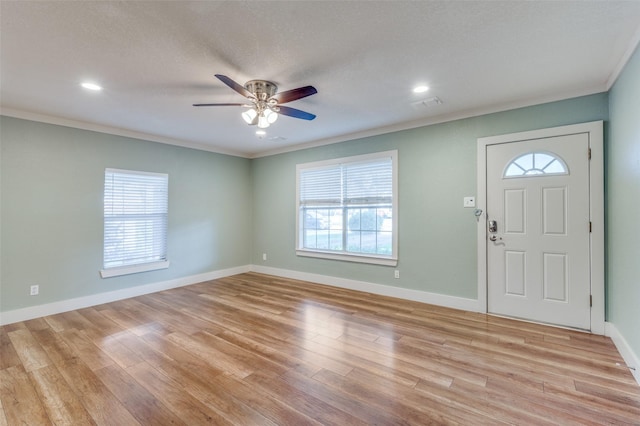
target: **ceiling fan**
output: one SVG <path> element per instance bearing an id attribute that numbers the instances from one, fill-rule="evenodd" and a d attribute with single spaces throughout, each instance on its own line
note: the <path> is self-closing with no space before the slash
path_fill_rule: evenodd
<path id="1" fill-rule="evenodd" d="M 283 104 L 315 94 L 318 91 L 312 86 L 306 86 L 278 93 L 276 84 L 272 82 L 264 80 L 253 80 L 249 81 L 243 86 L 226 76 L 219 74 L 214 75 L 229 87 L 248 99 L 251 104 L 233 103 L 192 104 L 197 107 L 206 106 L 240 106 L 250 108 L 241 114 L 243 118 L 249 125 L 257 125 L 261 128 L 265 128 L 274 123 L 280 114 L 300 119 L 309 120 L 313 120 L 316 115 L 300 110 L 282 105 Z"/>

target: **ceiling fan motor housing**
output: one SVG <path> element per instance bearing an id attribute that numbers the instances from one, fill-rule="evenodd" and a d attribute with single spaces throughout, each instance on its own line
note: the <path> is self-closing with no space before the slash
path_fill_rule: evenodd
<path id="1" fill-rule="evenodd" d="M 277 93 L 277 85 L 271 81 L 261 80 L 250 80 L 243 86 L 226 76 L 221 74 L 216 74 L 215 76 L 234 91 L 251 101 L 253 105 L 237 103 L 212 103 L 192 104 L 197 107 L 208 106 L 239 106 L 252 108 L 242 113 L 243 117 L 247 123 L 254 124 L 255 119 L 261 117 L 267 119 L 268 124 L 263 127 L 266 127 L 277 119 L 277 113 L 295 118 L 307 120 L 314 120 L 316 116 L 310 113 L 286 106 L 280 106 L 282 104 L 294 101 L 317 93 L 317 90 L 312 86 L 306 86 L 286 91 L 281 93 Z"/>
<path id="2" fill-rule="evenodd" d="M 277 90 L 277 85 L 273 82 L 262 80 L 251 80 L 246 83 L 244 87 L 250 92 L 254 94 L 258 100 L 263 101 L 267 100 L 276 94 Z"/>

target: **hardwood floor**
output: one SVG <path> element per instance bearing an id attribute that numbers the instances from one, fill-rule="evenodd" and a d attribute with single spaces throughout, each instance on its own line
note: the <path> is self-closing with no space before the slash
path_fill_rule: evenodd
<path id="1" fill-rule="evenodd" d="M 0 327 L 0 425 L 171 424 L 281 425 L 512 424 L 525 425 L 548 424 L 640 424 L 640 390 L 609 338 L 258 274 L 250 273 Z"/>

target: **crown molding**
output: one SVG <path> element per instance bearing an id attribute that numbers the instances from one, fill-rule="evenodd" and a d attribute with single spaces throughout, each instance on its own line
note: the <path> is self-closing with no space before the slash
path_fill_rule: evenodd
<path id="1" fill-rule="evenodd" d="M 93 123 L 70 119 L 27 111 L 16 109 L 2 107 L 0 110 L 0 115 L 27 120 L 91 131 L 113 135 L 171 145 L 198 150 L 239 157 L 248 158 L 246 154 L 236 151 L 221 149 L 213 146 L 145 133 L 114 127 Z"/>
<path id="2" fill-rule="evenodd" d="M 629 61 L 640 44 L 640 26 L 633 37 L 632 37 L 627 50 L 622 57 L 610 75 L 606 83 L 606 91 L 610 90 L 615 83 Z"/>
<path id="3" fill-rule="evenodd" d="M 597 85 L 584 89 L 567 91 L 550 95 L 502 103 L 431 117 L 355 132 L 283 148 L 262 151 L 248 157 L 257 158 L 269 156 L 327 145 L 353 140 L 376 136 L 406 130 L 475 117 L 527 107 L 606 92 L 607 88 L 603 85 Z"/>

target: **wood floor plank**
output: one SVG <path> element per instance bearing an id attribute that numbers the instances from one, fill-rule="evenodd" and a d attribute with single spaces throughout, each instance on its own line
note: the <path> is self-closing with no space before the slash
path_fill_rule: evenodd
<path id="1" fill-rule="evenodd" d="M 450 382 L 449 378 L 459 378 L 483 386 L 488 378 L 485 372 L 480 370 L 474 365 L 469 365 L 447 356 L 445 348 L 429 348 L 429 344 L 420 348 L 407 348 L 400 342 L 404 337 L 390 342 L 380 341 L 373 342 L 351 339 L 355 344 L 395 361 L 400 361 L 405 370 L 422 379 L 430 381 L 436 380 L 444 382 Z M 478 362 L 484 361 L 481 358 Z"/>
<path id="2" fill-rule="evenodd" d="M 231 393 L 222 387 L 216 388 L 214 384 L 219 376 L 225 374 L 225 371 L 211 365 L 208 360 L 204 360 L 197 355 L 192 355 L 170 340 L 165 340 L 165 337 L 151 333 L 144 336 L 143 342 L 132 342 L 136 350 L 143 354 L 147 364 L 153 367 L 153 370 L 145 369 L 147 374 L 157 371 L 163 373 L 161 377 L 155 376 L 155 382 L 162 380 L 173 383 L 179 383 L 182 392 L 187 392 L 201 404 L 211 411 L 207 416 L 213 418 L 218 416 L 231 424 L 250 424 L 254 422 L 265 424 L 270 422 L 245 404 L 230 398 Z M 141 368 L 140 364 L 127 369 L 137 371 Z M 199 412 L 204 412 L 200 407 Z M 161 353 L 154 349 L 163 351 Z"/>
<path id="3" fill-rule="evenodd" d="M 165 405 L 185 423 L 191 425 L 209 424 L 222 425 L 233 425 L 233 423 L 220 414 L 203 403 L 184 389 L 184 383 L 171 379 L 147 363 L 144 362 L 127 368 L 127 372 L 133 377 L 152 394 Z M 188 380 L 183 382 L 190 383 Z"/>
<path id="4" fill-rule="evenodd" d="M 398 412 L 391 409 L 395 404 L 390 404 L 388 399 L 374 401 L 369 392 L 365 401 L 356 397 L 340 386 L 331 386 L 329 383 L 318 380 L 318 376 L 322 377 L 323 373 L 327 375 L 331 375 L 344 380 L 344 376 L 322 369 L 312 377 L 308 377 L 295 371 L 290 371 L 280 379 L 288 384 L 314 397 L 335 408 L 351 415 L 368 424 L 390 424 L 397 423 L 411 424 L 413 419 L 405 412 L 403 416 L 398 415 Z"/>
<path id="5" fill-rule="evenodd" d="M 0 399 L 0 426 L 8 426 L 8 421 L 5 414 L 1 398 Z"/>
<path id="6" fill-rule="evenodd" d="M 261 389 L 272 393 L 275 398 L 292 406 L 294 409 L 319 422 L 326 425 L 368 425 L 369 423 L 350 413 L 350 410 L 345 411 L 338 407 L 340 404 L 335 401 L 339 399 L 346 399 L 345 396 L 333 393 L 328 389 L 321 391 L 321 395 L 314 394 L 314 389 L 303 385 L 299 386 L 295 386 L 289 383 L 283 378 L 277 378 L 261 385 Z"/>
<path id="7" fill-rule="evenodd" d="M 640 410 L 637 406 L 635 407 L 624 404 L 611 404 L 609 400 L 604 400 L 598 396 L 578 391 L 574 388 L 572 389 L 551 384 L 545 384 L 545 393 L 549 395 L 553 395 L 555 400 L 567 407 L 574 407 L 587 415 L 594 420 L 598 420 L 602 423 L 624 424 L 628 422 L 630 417 L 632 416 L 639 420 L 636 422 L 640 424 Z"/>
<path id="8" fill-rule="evenodd" d="M 427 425 L 564 425 L 617 424 L 640 425 L 640 390 L 609 337 L 452 309 L 256 273 L 247 273 L 0 327 L 0 424 L 106 424 L 337 425 Z"/>
<path id="9" fill-rule="evenodd" d="M 483 386 L 479 386 L 473 383 L 463 380 L 454 380 L 450 389 L 444 392 L 440 389 L 435 388 L 430 383 L 423 381 L 417 385 L 416 389 L 435 399 L 444 398 L 448 401 L 454 401 L 475 412 L 481 419 L 492 419 L 496 421 L 514 425 L 558 425 L 558 419 L 543 411 L 539 411 L 541 407 L 529 404 L 528 399 L 521 400 L 513 397 L 510 393 L 501 393 Z"/>
<path id="10" fill-rule="evenodd" d="M 225 373 L 234 375 L 241 378 L 245 377 L 255 371 L 255 368 L 245 363 L 235 361 L 233 357 L 228 356 L 212 346 L 209 345 L 201 339 L 197 339 L 192 336 L 190 336 L 178 332 L 168 335 L 167 339 L 176 344 L 186 348 L 204 361 L 210 362 L 213 367 L 222 369 Z"/>
<path id="11" fill-rule="evenodd" d="M 26 329 L 11 331 L 8 334 L 10 340 L 20 359 L 23 366 L 26 371 L 30 371 L 49 365 L 51 361 L 50 360 L 46 353 L 34 338 L 30 330 Z"/>
<path id="12" fill-rule="evenodd" d="M 72 349 L 75 354 L 82 359 L 89 368 L 94 371 L 113 364 L 113 359 L 110 357 L 97 346 L 88 338 L 86 336 L 83 331 L 79 331 L 75 329 L 67 329 L 59 333 L 62 338 Z"/>
<path id="13" fill-rule="evenodd" d="M 112 359 L 117 364 L 122 368 L 126 368 L 139 363 L 144 360 L 130 348 L 123 344 L 117 336 L 113 338 L 101 339 L 100 341 L 94 342 L 101 350 L 104 353 Z"/>
<path id="14" fill-rule="evenodd" d="M 576 381 L 576 390 L 582 393 L 599 397 L 617 405 L 621 405 L 627 407 L 632 412 L 636 413 L 640 420 L 640 396 L 635 392 L 627 392 L 618 388 L 606 387 L 580 381 Z"/>
<path id="15" fill-rule="evenodd" d="M 91 324 L 91 327 L 83 329 L 87 337 L 95 343 L 98 344 L 105 339 L 110 339 L 124 331 L 124 329 L 120 326 L 105 316 L 93 307 L 92 307 L 79 310 L 78 313 Z"/>
<path id="16" fill-rule="evenodd" d="M 30 320 L 24 322 L 25 325 L 27 329 L 31 331 L 35 331 L 42 330 L 50 328 L 48 323 L 43 319 L 45 318 L 38 318 Z"/>
<path id="17" fill-rule="evenodd" d="M 146 319 L 151 322 L 155 321 L 164 324 L 169 328 L 176 331 L 180 331 L 186 334 L 190 334 L 204 330 L 208 330 L 216 333 L 221 330 L 212 323 L 197 317 L 189 315 L 177 309 L 174 309 L 173 304 L 164 302 L 160 299 L 161 295 L 149 294 L 141 297 L 139 302 L 133 299 L 127 301 L 131 310 L 135 311 L 137 316 Z"/>
<path id="18" fill-rule="evenodd" d="M 296 358 L 285 351 L 281 351 L 273 348 L 268 345 L 251 338 L 251 336 L 235 333 L 228 331 L 223 331 L 217 335 L 217 337 L 226 341 L 231 344 L 244 349 L 273 362 L 285 369 L 290 369 L 295 368 L 300 365 L 302 361 Z"/>
<path id="19" fill-rule="evenodd" d="M 466 424 L 470 422 L 473 415 L 464 409 L 452 410 L 448 407 L 444 407 L 440 402 L 424 398 L 411 387 L 407 387 L 387 377 L 383 377 L 373 373 L 356 368 L 348 375 L 344 377 L 339 376 L 325 369 L 312 377 L 324 384 L 338 388 L 348 393 L 351 397 L 373 405 L 384 411 L 388 414 L 406 421 L 410 424 Z"/>
<path id="20" fill-rule="evenodd" d="M 65 364 L 64 363 L 79 356 L 67 343 L 60 334 L 55 332 L 52 328 L 32 332 L 33 337 L 40 345 L 46 353 L 51 361 L 55 365 Z"/>
<path id="21" fill-rule="evenodd" d="M 601 421 L 596 421 L 585 411 L 580 409 L 576 410 L 573 406 L 559 403 L 559 401 L 548 397 L 544 393 L 538 392 L 528 392 L 524 389 L 513 385 L 505 380 L 498 378 L 490 378 L 485 389 L 495 398 L 499 395 L 511 395 L 512 398 L 516 398 L 523 401 L 520 407 L 531 413 L 544 413 L 545 417 L 552 418 L 562 418 L 564 423 L 578 425 L 592 424 L 594 425 L 601 424 Z M 526 396 L 526 401 L 521 397 Z"/>
<path id="22" fill-rule="evenodd" d="M 8 424 L 13 425 L 25 424 L 26 425 L 48 425 L 52 423 L 46 412 L 43 401 L 39 397 L 27 373 L 22 365 L 19 365 L 0 370 L 0 398 L 6 419 Z"/>
<path id="23" fill-rule="evenodd" d="M 57 366 L 60 372 L 75 393 L 81 400 L 83 405 L 94 421 L 99 425 L 111 425 L 115 424 L 130 425 L 137 425 L 141 424 L 135 418 L 117 399 L 94 372 L 79 359 L 79 358 L 75 358 Z"/>
<path id="24" fill-rule="evenodd" d="M 77 311 L 70 311 L 43 318 L 56 332 L 73 329 L 82 330 L 92 326 L 92 324 Z"/>
<path id="25" fill-rule="evenodd" d="M 180 425 L 185 424 L 180 418 L 171 411 L 159 400 L 149 392 L 124 370 L 120 367 L 115 365 L 109 365 L 94 372 L 106 386 L 116 397 L 120 402 L 141 424 L 164 425 Z"/>
<path id="26" fill-rule="evenodd" d="M 204 345 L 213 346 L 219 353 L 216 362 L 219 362 L 221 356 L 231 360 L 234 364 L 243 365 L 250 374 L 257 370 L 267 370 L 279 375 L 287 371 L 287 368 L 279 364 L 245 349 L 236 345 L 229 343 L 227 340 L 219 338 L 217 335 L 213 335 L 208 332 L 198 332 L 191 336 Z"/>
<path id="27" fill-rule="evenodd" d="M 362 350 L 358 348 L 335 339 L 319 335 L 304 344 L 306 348 L 316 351 L 321 351 L 326 355 L 334 359 L 349 365 L 353 368 L 362 368 L 372 372 L 382 377 L 386 377 L 399 383 L 409 387 L 415 386 L 418 382 L 420 377 L 407 373 L 406 365 L 402 365 L 402 370 L 396 363 L 396 359 L 391 362 L 391 358 L 380 355 L 374 352 Z M 454 379 L 448 376 L 443 376 L 436 378 L 448 384 Z"/>
<path id="28" fill-rule="evenodd" d="M 596 365 L 588 366 L 577 362 L 568 356 L 563 362 L 552 356 L 547 358 L 544 352 L 537 352 L 537 356 L 532 355 L 535 351 L 529 347 L 523 347 L 516 350 L 512 347 L 506 348 L 501 344 L 479 344 L 475 343 L 470 346 L 453 344 L 447 345 L 461 354 L 471 366 L 477 359 L 485 360 L 484 367 L 489 368 L 493 365 L 511 365 L 516 371 L 520 371 L 549 382 L 563 381 L 569 378 L 573 380 L 595 381 L 605 383 L 620 383 L 620 379 L 628 373 L 613 364 L 605 368 L 600 368 Z"/>
<path id="29" fill-rule="evenodd" d="M 32 379 L 38 394 L 52 422 L 57 425 L 71 425 L 75 424 L 90 425 L 96 424 L 88 413 L 75 393 L 69 386 L 55 366 L 47 366 L 31 372 Z"/>
<path id="30" fill-rule="evenodd" d="M 287 403 L 279 400 L 272 395 L 271 392 L 257 392 L 255 386 L 242 380 L 226 375 L 219 375 L 211 384 L 228 390 L 234 398 L 243 402 L 252 407 L 260 407 L 260 413 L 275 423 L 281 425 L 320 425 L 321 423 L 314 419 L 298 411 Z"/>
<path id="31" fill-rule="evenodd" d="M 138 335 L 143 335 L 150 331 L 168 334 L 177 330 L 174 327 L 168 326 L 157 321 L 149 321 L 137 316 L 136 312 L 132 311 L 123 307 L 121 308 L 114 304 L 115 310 L 111 307 L 104 309 L 99 309 L 99 312 L 104 316 L 116 323 L 123 329 L 131 333 Z"/>
<path id="32" fill-rule="evenodd" d="M 12 343 L 7 332 L 6 327 L 0 327 L 0 370 L 2 370 L 13 366 L 17 366 L 21 364 L 21 360 Z"/>

